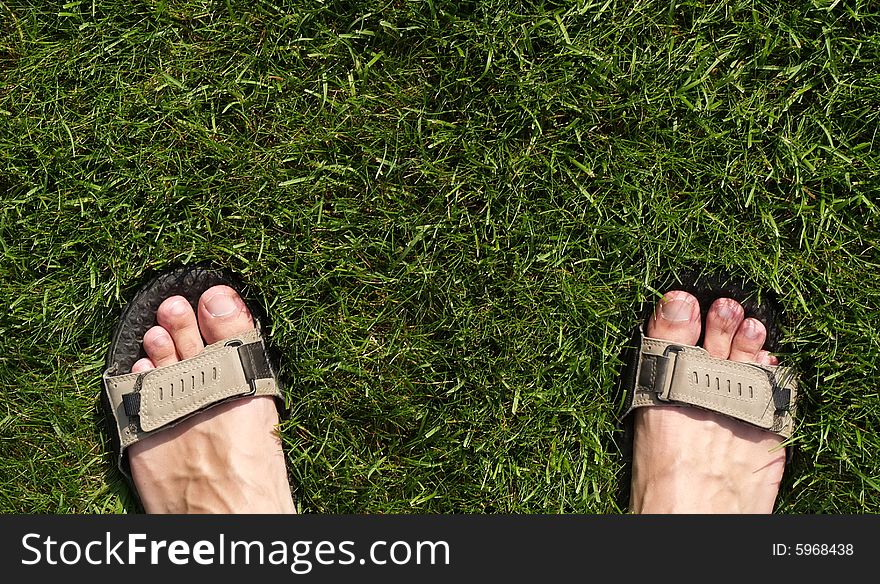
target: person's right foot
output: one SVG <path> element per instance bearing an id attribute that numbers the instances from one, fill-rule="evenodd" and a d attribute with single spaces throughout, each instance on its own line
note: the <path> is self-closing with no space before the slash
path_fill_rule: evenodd
<path id="1" fill-rule="evenodd" d="M 693 407 L 671 406 L 657 406 L 635 409 L 632 481 L 630 511 L 637 513 L 772 513 L 785 465 L 785 452 L 779 436 L 724 415 Z M 745 318 L 742 306 L 732 299 L 722 298 L 714 302 L 707 314 L 704 347 L 712 357 L 776 366 L 779 360 L 762 348 L 767 335 L 764 325 L 756 319 Z M 645 331 L 647 336 L 695 346 L 701 334 L 701 314 L 697 299 L 686 292 L 670 291 L 658 303 Z"/>
<path id="2" fill-rule="evenodd" d="M 294 513 L 295 509 L 287 477 L 286 464 L 277 430 L 279 416 L 272 397 L 262 396 L 241 399 L 220 404 L 184 420 L 175 426 L 130 445 L 128 453 L 132 476 L 146 513 Z M 199 354 L 205 346 L 254 328 L 254 322 L 244 302 L 234 290 L 226 286 L 215 286 L 205 291 L 199 300 L 197 317 L 187 300 L 179 296 L 164 299 L 157 312 L 158 325 L 145 332 L 143 343 L 148 357 L 135 362 L 131 370 L 136 373 L 172 364 Z"/>

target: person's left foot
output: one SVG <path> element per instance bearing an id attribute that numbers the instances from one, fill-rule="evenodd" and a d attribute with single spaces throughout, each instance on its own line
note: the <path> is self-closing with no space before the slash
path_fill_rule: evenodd
<path id="1" fill-rule="evenodd" d="M 130 446 L 128 452 L 132 476 L 146 513 L 296 513 L 287 477 L 286 464 L 277 429 L 279 417 L 272 397 L 262 396 L 242 399 L 220 404 L 154 436 L 148 437 Z M 234 289 L 226 286 L 214 286 L 203 293 L 198 304 L 198 317 L 184 297 L 176 296 L 165 299 L 157 311 L 158 324 L 145 333 L 143 343 L 148 358 L 141 359 L 131 367 L 134 373 L 172 364 L 199 354 L 207 345 L 254 328 L 254 322 L 244 302 Z"/>

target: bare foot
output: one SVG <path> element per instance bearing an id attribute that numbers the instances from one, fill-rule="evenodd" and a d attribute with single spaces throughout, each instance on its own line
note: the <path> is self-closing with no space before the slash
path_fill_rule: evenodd
<path id="1" fill-rule="evenodd" d="M 635 409 L 632 482 L 630 512 L 638 513 L 772 513 L 785 465 L 785 449 L 780 447 L 782 437 L 724 415 L 692 407 L 657 406 Z M 764 325 L 756 319 L 745 318 L 742 306 L 732 299 L 724 298 L 715 301 L 708 311 L 704 347 L 714 358 L 776 366 L 779 361 L 762 348 L 767 335 Z M 689 345 L 697 344 L 701 331 L 700 307 L 695 297 L 682 291 L 670 291 L 658 304 L 645 330 L 647 336 Z"/>
<path id="2" fill-rule="evenodd" d="M 147 513 L 294 513 L 295 509 L 288 481 L 285 461 L 277 428 L 279 417 L 272 397 L 260 396 L 223 403 L 187 419 L 173 427 L 130 446 L 128 453 L 133 480 Z M 254 328 L 254 322 L 245 304 L 235 290 L 226 286 L 215 286 L 203 292 L 198 305 L 198 317 L 184 297 L 174 296 L 163 301 L 157 312 L 158 325 L 148 330 L 143 342 L 148 357 L 133 364 L 132 372 L 141 372 L 195 356 L 209 344 Z"/>

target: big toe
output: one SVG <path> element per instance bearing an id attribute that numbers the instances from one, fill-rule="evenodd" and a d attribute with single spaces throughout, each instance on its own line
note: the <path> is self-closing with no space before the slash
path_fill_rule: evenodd
<path id="1" fill-rule="evenodd" d="M 240 295 L 233 288 L 223 285 L 219 285 L 210 288 L 203 293 L 199 301 L 198 310 L 198 321 L 200 329 L 206 343 L 210 344 L 241 333 L 254 328 L 254 322 L 249 310 Z"/>
<path id="2" fill-rule="evenodd" d="M 693 346 L 698 341 L 701 331 L 701 315 L 698 301 L 694 296 L 686 292 L 674 290 L 666 293 L 658 303 L 652 316 L 649 320 L 645 331 L 647 336 Z"/>

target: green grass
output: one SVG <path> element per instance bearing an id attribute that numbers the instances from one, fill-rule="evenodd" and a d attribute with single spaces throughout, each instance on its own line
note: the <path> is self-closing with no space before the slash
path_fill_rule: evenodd
<path id="1" fill-rule="evenodd" d="M 301 509 L 313 513 L 617 513 L 622 462 L 614 446 L 619 351 L 655 283 L 687 266 L 726 268 L 778 293 L 788 317 L 786 361 L 803 368 L 802 419 L 776 508 L 780 513 L 875 513 L 880 511 L 880 252 L 877 127 L 880 116 L 880 13 L 870 2 L 656 2 L 263 1 L 0 1 L 0 298 L 7 307 L 0 316 L 0 511 L 7 513 L 120 512 L 131 508 L 96 425 L 100 372 L 114 321 L 144 274 L 179 263 L 211 260 L 239 271 L 262 293 L 273 314 L 272 340 L 285 354 L 283 370 L 294 408 L 283 433 Z"/>

